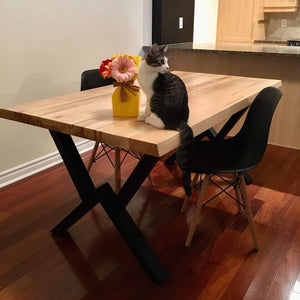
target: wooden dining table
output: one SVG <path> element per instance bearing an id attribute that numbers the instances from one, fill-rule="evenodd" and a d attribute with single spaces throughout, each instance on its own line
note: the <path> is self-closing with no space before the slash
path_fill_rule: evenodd
<path id="1" fill-rule="evenodd" d="M 0 109 L 0 117 L 48 129 L 61 155 L 82 202 L 51 230 L 54 235 L 62 235 L 76 222 L 96 205 L 100 203 L 106 212 L 148 277 L 158 284 L 165 282 L 169 276 L 167 271 L 127 211 L 126 207 L 159 159 L 173 152 L 180 144 L 179 132 L 172 130 L 159 129 L 133 118 L 113 117 L 111 102 L 111 96 L 114 89 L 112 85 L 44 99 L 18 105 L 13 107 Z M 265 79 L 178 71 L 174 71 L 185 83 L 188 91 L 190 112 L 189 123 L 195 136 L 199 135 L 215 125 L 249 106 L 260 91 L 267 86 L 281 87 L 281 81 L 276 79 Z M 71 136 L 75 136 L 104 143 L 113 147 L 118 147 L 144 154 L 118 193 L 114 192 L 108 182 L 98 187 L 95 186 L 79 154 Z M 145 103 L 145 96 L 142 92 L 141 101 Z"/>

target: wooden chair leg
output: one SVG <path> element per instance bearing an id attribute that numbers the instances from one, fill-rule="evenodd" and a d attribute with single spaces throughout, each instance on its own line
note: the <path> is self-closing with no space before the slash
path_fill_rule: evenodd
<path id="1" fill-rule="evenodd" d="M 181 208 L 181 212 L 184 213 L 185 212 L 190 200 L 190 196 L 186 196 L 183 204 Z"/>
<path id="2" fill-rule="evenodd" d="M 239 175 L 242 197 L 247 215 L 249 226 L 252 236 L 254 247 L 257 251 L 259 248 L 257 238 L 257 236 L 253 220 L 253 217 L 249 202 L 247 193 L 245 180 L 243 175 Z"/>
<path id="3" fill-rule="evenodd" d="M 90 172 L 91 168 L 95 158 L 96 154 L 97 151 L 99 146 L 99 142 L 95 142 L 93 150 L 90 156 L 90 157 L 87 167 L 87 171 Z"/>
<path id="4" fill-rule="evenodd" d="M 238 175 L 235 172 L 233 175 L 235 182 L 236 180 L 237 182 L 234 186 L 235 192 L 235 194 L 237 201 L 241 202 L 239 203 L 237 203 L 238 209 L 238 213 L 241 214 L 242 210 L 242 205 L 240 203 L 244 203 L 243 202 L 240 191 L 238 183 Z"/>
<path id="5" fill-rule="evenodd" d="M 236 184 L 234 188 L 235 190 L 236 199 L 240 202 L 242 202 L 241 199 L 241 197 L 238 185 Z M 237 202 L 238 212 L 240 215 L 242 211 L 241 207 L 243 207 L 238 203 Z"/>
<path id="6" fill-rule="evenodd" d="M 153 188 L 155 186 L 154 183 L 153 179 L 152 178 L 151 174 L 148 175 L 148 180 L 149 180 Z"/>
<path id="7" fill-rule="evenodd" d="M 181 208 L 181 212 L 185 212 L 190 200 L 190 197 L 186 196 L 183 204 Z M 195 173 L 195 174 L 192 181 L 192 187 L 193 189 L 196 185 L 198 179 L 200 175 L 199 173 Z"/>
<path id="8" fill-rule="evenodd" d="M 193 189 L 196 185 L 200 175 L 199 173 L 195 173 L 195 174 L 192 181 L 192 187 Z"/>
<path id="9" fill-rule="evenodd" d="M 192 221 L 190 225 L 189 230 L 185 244 L 186 247 L 189 247 L 191 242 L 196 228 L 200 220 L 200 215 L 203 202 L 206 190 L 209 180 L 209 175 L 206 174 L 202 183 L 200 193 L 192 219 Z"/>

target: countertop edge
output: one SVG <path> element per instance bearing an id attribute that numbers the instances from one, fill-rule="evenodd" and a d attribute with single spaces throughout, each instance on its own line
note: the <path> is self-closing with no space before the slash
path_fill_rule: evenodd
<path id="1" fill-rule="evenodd" d="M 222 43 L 212 44 L 190 43 L 179 43 L 177 44 L 169 44 L 169 48 L 168 51 L 200 52 L 211 53 L 230 53 L 234 54 L 237 53 L 243 55 L 249 55 L 272 56 L 284 56 L 295 57 L 300 56 L 300 47 L 285 46 L 277 45 L 261 45 L 238 43 Z M 143 46 L 143 51 L 146 52 L 149 48 L 149 46 Z"/>

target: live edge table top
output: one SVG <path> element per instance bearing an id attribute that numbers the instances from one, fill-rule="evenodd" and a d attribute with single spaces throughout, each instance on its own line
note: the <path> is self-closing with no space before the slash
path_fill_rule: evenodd
<path id="1" fill-rule="evenodd" d="M 0 117 L 40 127 L 59 132 L 105 143 L 111 146 L 120 147 L 153 156 L 160 157 L 177 148 L 180 143 L 179 132 L 171 130 L 159 129 L 133 118 L 113 117 L 112 112 L 111 96 L 114 90 L 112 85 L 98 88 L 49 98 L 19 105 L 5 109 L 0 109 Z M 195 136 L 199 134 L 247 106 L 249 106 L 259 91 L 268 86 L 281 87 L 281 80 L 220 75 L 178 71 L 173 71 L 185 82 L 188 91 L 190 112 L 189 123 L 193 130 Z M 141 92 L 141 103 L 145 102 L 145 95 Z"/>

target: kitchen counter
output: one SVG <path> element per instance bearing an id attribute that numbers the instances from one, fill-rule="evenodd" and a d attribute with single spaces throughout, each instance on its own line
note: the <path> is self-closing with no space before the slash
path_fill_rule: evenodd
<path id="1" fill-rule="evenodd" d="M 194 43 L 191 42 L 187 43 L 170 44 L 169 49 L 173 51 L 200 52 L 223 53 L 238 53 L 243 54 L 266 55 L 270 55 L 275 56 L 273 55 L 286 56 L 300 56 L 300 47 L 290 46 L 276 45 L 265 43 L 267 44 L 259 44 L 237 43 L 218 43 L 214 44 Z M 148 47 L 144 47 L 145 51 Z"/>
<path id="2" fill-rule="evenodd" d="M 286 46 L 287 44 L 287 40 L 254 40 L 254 44 L 261 44 L 259 45 L 266 44 L 270 44 L 268 45 L 272 44 L 280 46 Z"/>
<path id="3" fill-rule="evenodd" d="M 171 70 L 193 71 L 198 72 L 216 74 L 221 74 L 251 77 L 279 79 L 282 81 L 282 88 L 283 96 L 275 112 L 269 137 L 270 143 L 293 148 L 300 149 L 300 137 L 299 133 L 300 117 L 300 103 L 299 99 L 300 91 L 300 47 L 286 46 L 263 44 L 256 45 L 252 44 L 234 44 L 232 43 L 212 44 L 183 43 L 179 44 L 169 45 L 170 48 L 167 54 Z"/>

